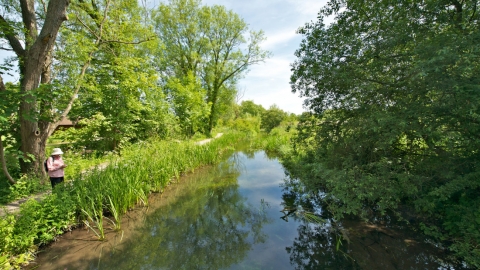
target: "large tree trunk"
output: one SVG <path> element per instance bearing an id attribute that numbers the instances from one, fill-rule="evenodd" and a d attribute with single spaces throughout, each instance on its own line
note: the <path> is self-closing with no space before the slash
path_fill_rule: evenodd
<path id="1" fill-rule="evenodd" d="M 211 103 L 209 119 L 207 130 L 208 135 L 210 136 L 214 126 L 215 126 L 215 122 L 217 117 L 218 94 L 220 90 L 221 85 L 220 87 L 215 81 L 213 88 L 210 92 L 207 101 Z"/>
<path id="2" fill-rule="evenodd" d="M 20 59 L 21 71 L 21 79 L 20 84 L 22 93 L 25 94 L 20 106 L 19 110 L 21 150 L 24 154 L 24 159 L 19 162 L 23 173 L 28 173 L 33 172 L 38 175 L 42 175 L 41 163 L 45 153 L 45 143 L 49 134 L 48 125 L 40 125 L 36 115 L 39 109 L 36 98 L 29 93 L 39 87 L 41 76 L 48 58 L 51 56 L 54 46 L 55 40 L 61 25 L 67 18 L 66 10 L 69 4 L 69 0 L 51 0 L 48 5 L 46 18 L 40 34 L 36 36 L 37 31 L 35 13 L 33 0 L 21 0 L 22 14 L 24 24 L 28 34 L 27 35 L 33 42 L 33 44 L 26 43 L 26 49 L 22 55 L 18 55 Z"/>

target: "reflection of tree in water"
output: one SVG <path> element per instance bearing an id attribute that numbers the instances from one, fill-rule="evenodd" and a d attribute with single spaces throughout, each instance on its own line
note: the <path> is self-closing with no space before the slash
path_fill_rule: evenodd
<path id="1" fill-rule="evenodd" d="M 357 269 L 356 265 L 344 254 L 336 250 L 337 237 L 330 230 L 328 225 L 317 225 L 305 224 L 298 227 L 298 236 L 291 247 L 285 248 L 290 255 L 290 262 L 297 269 Z"/>
<path id="2" fill-rule="evenodd" d="M 446 256 L 431 245 L 425 243 L 424 239 L 400 226 L 396 230 L 392 220 L 389 226 L 384 226 L 366 223 L 359 220 L 343 220 L 341 224 L 333 221 L 330 213 L 321 211 L 321 198 L 317 196 L 307 195 L 299 182 L 290 180 L 284 185 L 283 206 L 299 209 L 310 209 L 323 219 L 324 223 L 313 223 L 305 222 L 297 229 L 298 235 L 291 246 L 286 248 L 290 256 L 290 262 L 297 269 L 378 269 L 386 270 L 391 269 L 463 269 L 463 266 L 442 262 Z M 305 220 L 301 214 L 294 214 L 291 218 Z"/>
<path id="3" fill-rule="evenodd" d="M 355 265 L 336 250 L 337 238 L 332 228 L 331 221 L 327 215 L 329 213 L 322 213 L 321 209 L 310 196 L 305 193 L 302 184 L 296 180 L 287 179 L 283 186 L 282 203 L 284 216 L 280 217 L 286 221 L 290 218 L 299 221 L 305 221 L 297 228 L 298 234 L 291 247 L 285 248 L 290 255 L 290 262 L 297 269 L 355 269 Z M 306 213 L 321 215 L 322 223 L 309 223 L 305 217 Z"/>
<path id="4" fill-rule="evenodd" d="M 223 167 L 218 167 L 216 171 L 201 175 L 195 175 L 195 184 L 190 185 L 185 193 L 177 198 L 174 202 L 153 212 L 146 218 L 144 226 L 138 230 L 134 243 L 126 243 L 130 246 L 123 256 L 115 256 L 116 262 L 104 262 L 103 267 L 108 263 L 108 268 L 129 269 L 218 269 L 225 268 L 242 260 L 251 248 L 252 243 L 248 242 L 249 236 L 255 241 L 263 242 L 265 238 L 261 231 L 263 224 L 268 221 L 263 211 L 246 205 L 246 199 L 239 194 L 237 182 L 238 172 L 232 163 L 223 163 Z"/>

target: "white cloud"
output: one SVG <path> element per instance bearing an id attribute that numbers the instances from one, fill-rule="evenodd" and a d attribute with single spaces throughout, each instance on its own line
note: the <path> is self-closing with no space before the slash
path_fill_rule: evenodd
<path id="1" fill-rule="evenodd" d="M 285 2 L 288 2 L 291 6 L 295 8 L 296 12 L 302 17 L 311 17 L 312 20 L 316 18 L 316 16 L 320 10 L 320 8 L 324 6 L 327 2 L 328 1 L 322 0 L 323 1 L 313 0 L 304 0 L 300 1 L 296 0 L 288 0 Z"/>
<path id="2" fill-rule="evenodd" d="M 295 60 L 294 53 L 299 47 L 302 37 L 295 32 L 298 28 L 311 21 L 316 21 L 318 12 L 326 3 L 326 0 L 265 0 L 261 1 L 255 0 L 203 0 L 202 3 L 206 5 L 222 5 L 238 14 L 248 23 L 251 30 L 263 30 L 267 38 L 261 45 L 263 49 L 271 51 L 274 55 L 263 63 L 251 67 L 251 71 L 239 83 L 239 90 L 245 90 L 244 100 L 251 100 L 267 108 L 274 104 L 278 105 L 283 110 L 298 114 L 302 112 L 303 99 L 292 93 L 289 83 L 291 73 L 290 66 Z M 149 5 L 156 6 L 161 2 L 166 2 L 166 0 L 149 0 Z"/>
<path id="3" fill-rule="evenodd" d="M 264 30 L 267 40 L 262 43 L 262 48 L 272 52 L 273 56 L 264 63 L 252 66 L 249 73 L 239 83 L 239 89 L 246 90 L 242 100 L 252 100 L 266 108 L 275 104 L 285 111 L 299 114 L 304 111 L 303 106 L 303 99 L 292 93 L 289 81 L 291 73 L 290 66 L 295 60 L 294 51 L 299 48 L 302 37 L 295 33 L 297 29 L 312 21 L 316 21 L 319 10 L 326 4 L 326 0 L 271 0 L 267 1 L 249 0 L 204 0 L 203 4 L 210 5 L 216 4 L 222 5 L 240 15 L 249 25 L 250 29 L 257 31 Z"/>
<path id="4" fill-rule="evenodd" d="M 262 48 L 268 50 L 276 49 L 274 48 L 277 46 L 288 46 L 289 42 L 290 41 L 298 36 L 299 35 L 295 33 L 296 29 L 290 29 L 286 30 L 283 30 L 272 35 L 267 36 L 267 40 L 262 43 Z"/>

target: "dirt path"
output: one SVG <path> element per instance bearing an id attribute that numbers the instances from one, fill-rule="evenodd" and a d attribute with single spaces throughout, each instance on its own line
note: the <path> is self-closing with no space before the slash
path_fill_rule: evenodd
<path id="1" fill-rule="evenodd" d="M 221 137 L 223 134 L 224 133 L 219 133 L 213 138 L 206 139 L 195 143 L 198 145 L 203 145 L 209 142 L 214 139 Z"/>
<path id="2" fill-rule="evenodd" d="M 48 191 L 32 195 L 26 198 L 14 201 L 2 206 L 0 206 L 0 216 L 4 216 L 5 212 L 12 213 L 18 212 L 20 209 L 20 205 L 24 203 L 30 199 L 34 199 L 38 201 L 41 201 L 46 195 L 51 194 L 51 190 Z M 214 139 L 221 137 L 224 133 L 219 133 L 213 138 L 211 138 L 203 140 L 196 142 L 197 145 L 203 145 L 209 142 Z M 88 170 L 84 171 L 85 172 L 96 168 L 102 170 L 106 168 L 109 164 L 108 162 L 104 162 L 104 163 L 99 164 L 92 167 Z"/>
<path id="3" fill-rule="evenodd" d="M 48 191 L 32 195 L 29 197 L 14 201 L 2 206 L 3 210 L 4 211 L 0 211 L 0 216 L 4 216 L 5 215 L 5 211 L 9 213 L 13 213 L 19 211 L 20 207 L 20 205 L 24 203 L 30 199 L 34 199 L 38 201 L 40 201 L 46 196 L 52 192 L 50 190 Z"/>

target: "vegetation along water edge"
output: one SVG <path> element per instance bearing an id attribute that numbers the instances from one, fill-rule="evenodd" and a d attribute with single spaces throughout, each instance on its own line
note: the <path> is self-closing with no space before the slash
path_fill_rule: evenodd
<path id="1" fill-rule="evenodd" d="M 251 66 L 265 61 L 272 54 L 264 48 L 266 36 L 262 30 L 253 30 L 238 14 L 220 5 L 204 6 L 200 0 L 165 0 L 154 7 L 147 7 L 147 1 L 127 0 L 86 1 L 74 0 L 0 0 L 0 49 L 14 54 L 0 63 L 0 161 L 2 168 L 0 200 L 4 203 L 50 189 L 41 183 L 45 177 L 42 163 L 51 144 L 66 146 L 66 184 L 40 200 L 27 200 L 17 214 L 6 213 L 0 220 L 0 267 L 17 269 L 33 258 L 36 250 L 72 227 L 82 225 L 94 231 L 100 242 L 104 238 L 106 225 L 121 231 L 120 217 L 134 204 L 146 205 L 149 192 L 161 192 L 172 179 L 201 165 L 214 163 L 242 137 L 252 138 L 251 147 L 277 152 L 290 175 L 301 183 L 307 196 L 318 198 L 339 223 L 348 215 L 374 222 L 379 217 L 392 215 L 427 235 L 434 244 L 450 251 L 453 259 L 468 267 L 480 269 L 480 46 L 480 1 L 436 0 L 403 1 L 393 0 L 372 1 L 348 0 L 328 0 L 315 19 L 297 29 L 302 38 L 291 66 L 290 87 L 304 99 L 304 114 L 289 114 L 274 105 L 267 109 L 243 98 L 239 83 Z M 235 131 L 202 146 L 192 143 L 196 139 L 210 137 L 222 128 Z M 103 162 L 111 164 L 103 170 L 82 171 Z M 64 131 L 59 124 L 69 119 L 73 125 Z M 7 74 L 18 74 L 18 81 L 6 81 Z"/>
<path id="2" fill-rule="evenodd" d="M 154 139 L 133 145 L 122 150 L 121 157 L 111 157 L 110 165 L 103 169 L 95 169 L 86 173 L 79 173 L 64 185 L 55 188 L 54 192 L 45 196 L 41 201 L 31 199 L 21 205 L 19 214 L 5 213 L 4 218 L 0 220 L 0 247 L 2 251 L 0 258 L 0 265 L 6 269 L 19 267 L 34 258 L 36 250 L 41 246 L 55 240 L 58 235 L 80 225 L 84 225 L 95 233 L 99 240 L 104 240 L 104 226 L 114 227 L 116 231 L 121 229 L 121 217 L 132 207 L 139 204 L 148 206 L 148 195 L 152 192 L 161 192 L 168 185 L 182 174 L 191 171 L 200 166 L 216 163 L 231 152 L 235 143 L 245 136 L 240 133 L 230 133 L 222 136 L 205 144 L 199 145 L 193 142 L 163 141 Z"/>

